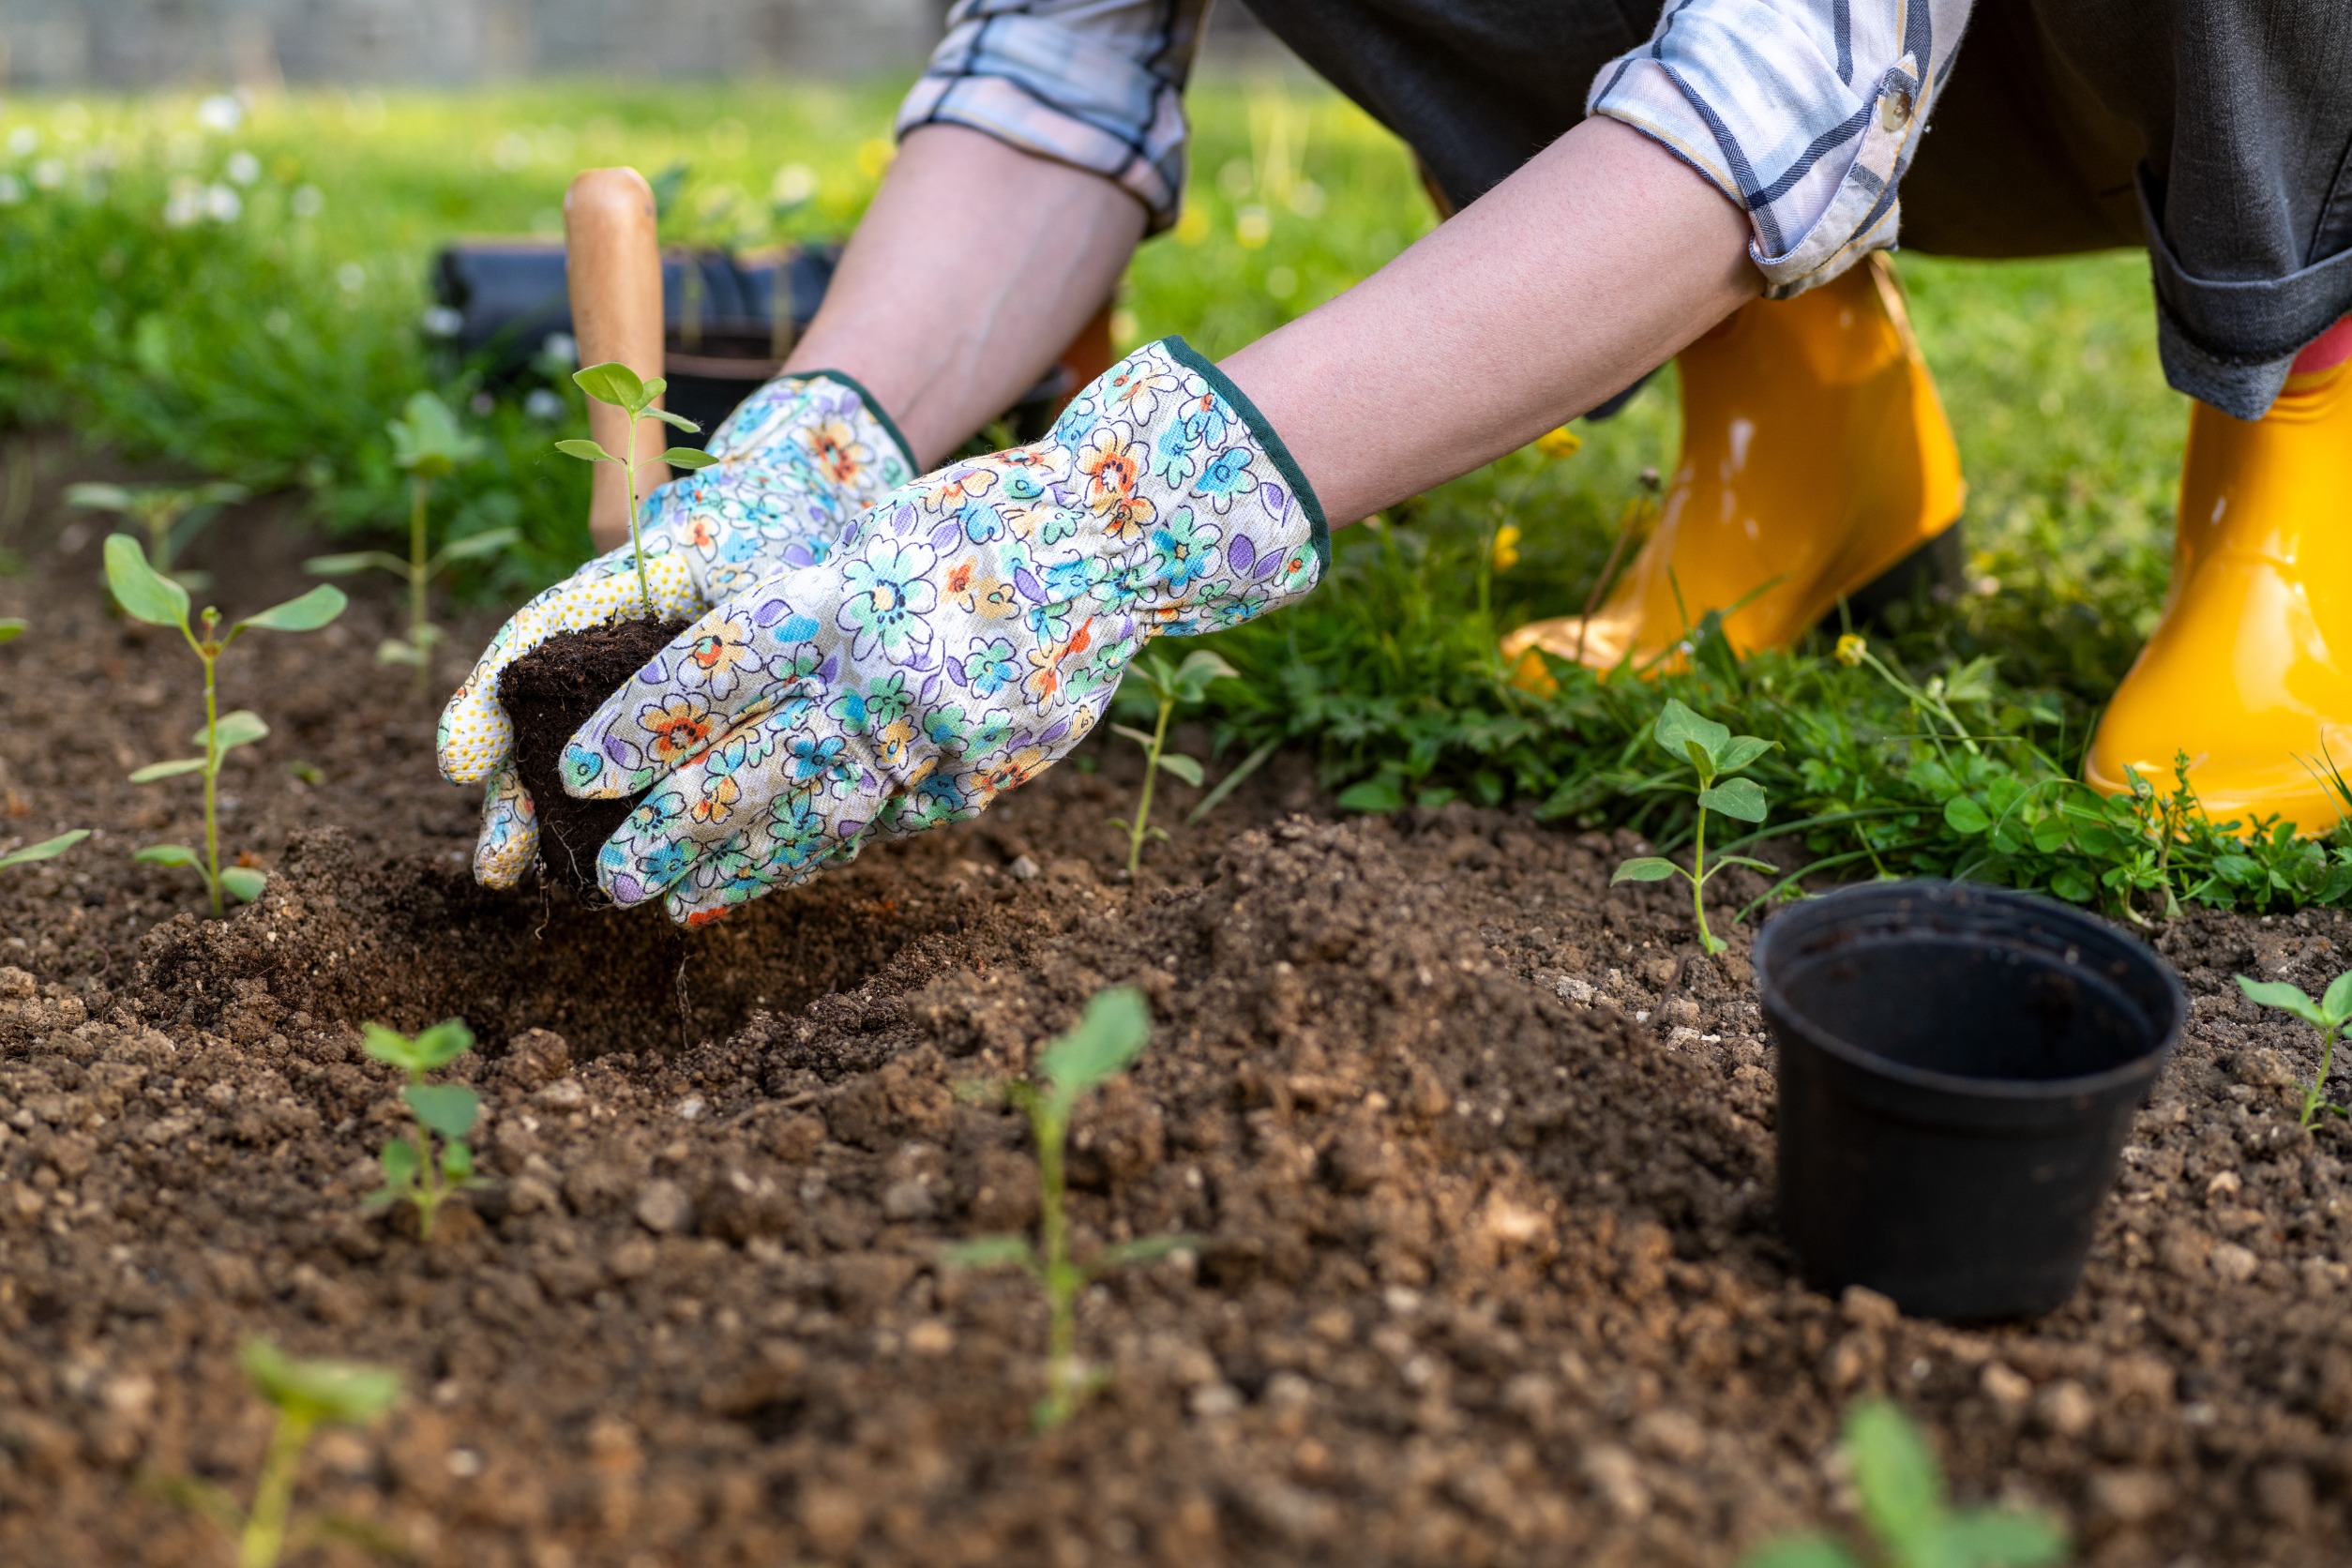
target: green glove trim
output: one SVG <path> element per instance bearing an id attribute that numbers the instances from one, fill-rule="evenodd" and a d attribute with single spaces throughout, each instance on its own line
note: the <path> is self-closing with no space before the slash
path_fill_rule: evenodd
<path id="1" fill-rule="evenodd" d="M 1289 483 L 1310 520 L 1313 545 L 1320 570 L 1328 572 L 1332 556 L 1329 530 L 1321 505 L 1282 439 L 1250 400 L 1223 372 L 1178 335 L 1162 339 L 1162 345 L 1171 357 L 1199 374 L 1241 415 L 1251 432 Z"/>
<path id="2" fill-rule="evenodd" d="M 911 445 L 881 403 L 863 384 L 843 371 L 828 369 L 793 373 L 801 379 L 823 379 L 835 382 L 856 393 L 867 410 L 897 445 L 910 475 L 922 472 L 914 458 Z"/>

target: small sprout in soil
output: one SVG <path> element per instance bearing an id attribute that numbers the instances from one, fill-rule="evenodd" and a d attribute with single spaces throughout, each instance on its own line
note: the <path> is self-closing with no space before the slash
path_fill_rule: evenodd
<path id="1" fill-rule="evenodd" d="M 510 526 L 494 528 L 446 542 L 436 551 L 430 548 L 428 521 L 431 485 L 480 456 L 486 445 L 479 437 L 464 430 L 448 406 L 430 391 L 418 391 L 408 400 L 404 417 L 388 422 L 396 463 L 410 475 L 409 555 L 405 560 L 385 550 L 368 550 L 316 557 L 305 562 L 305 569 L 318 576 L 343 576 L 373 568 L 402 578 L 409 588 L 409 633 L 406 639 L 386 639 L 376 651 L 379 662 L 412 666 L 418 697 L 427 695 L 430 650 L 445 635 L 430 619 L 430 589 L 434 579 L 454 563 L 494 555 L 520 539 L 520 531 Z"/>
<path id="2" fill-rule="evenodd" d="M 1237 677 L 1237 671 L 1218 655 L 1204 650 L 1192 652 L 1178 665 L 1156 654 L 1138 659 L 1129 671 L 1156 703 L 1156 723 L 1149 733 L 1129 724 L 1114 723 L 1111 730 L 1143 746 L 1146 756 L 1146 771 L 1133 822 L 1115 817 L 1109 822 L 1129 836 L 1128 877 L 1136 876 L 1147 840 L 1168 838 L 1167 832 L 1148 825 L 1156 776 L 1163 770 L 1197 789 L 1204 779 L 1200 762 L 1187 755 L 1167 751 L 1167 731 L 1178 707 L 1196 705 L 1205 699 L 1208 686 L 1216 680 Z"/>
<path id="3" fill-rule="evenodd" d="M 609 361 L 575 371 L 573 381 L 593 400 L 624 409 L 627 415 L 627 447 L 624 457 L 614 457 L 594 440 L 573 439 L 555 443 L 558 450 L 585 461 L 620 463 L 626 475 L 631 542 L 644 615 L 650 619 L 656 614 L 641 550 L 637 487 L 637 429 L 640 418 L 650 416 L 689 433 L 700 433 L 697 423 L 652 406 L 666 391 L 665 378 L 643 381 L 625 364 Z M 692 447 L 671 447 L 660 454 L 659 460 L 691 471 L 708 466 L 718 460 Z"/>
<path id="4" fill-rule="evenodd" d="M 66 501 L 76 506 L 119 513 L 139 526 L 145 537 L 147 561 L 153 570 L 198 592 L 209 585 L 209 573 L 174 570 L 175 559 L 219 506 L 245 499 L 249 492 L 238 484 L 220 482 L 189 487 L 161 485 L 125 486 L 109 483 L 78 483 L 66 490 Z"/>
<path id="5" fill-rule="evenodd" d="M 1994 1508 L 1955 1510 L 1948 1503 L 1941 1470 L 1918 1429 L 1897 1406 L 1880 1398 L 1856 1404 L 1847 1418 L 1841 1444 L 1860 1497 L 1864 1523 L 1877 1549 L 1865 1557 L 1828 1535 L 1802 1536 L 1775 1542 L 1747 1555 L 1741 1568 L 1862 1568 L 1869 1562 L 1886 1568 L 2037 1568 L 2063 1561 L 2069 1556 L 2065 1537 L 2055 1522 L 2038 1514 Z"/>
<path id="6" fill-rule="evenodd" d="M 27 623 L 20 618 L 0 618 L 0 644 L 4 644 L 21 636 L 27 627 Z"/>
<path id="7" fill-rule="evenodd" d="M 414 1118 L 410 1138 L 389 1140 L 379 1153 L 385 1184 L 364 1200 L 369 1210 L 407 1201 L 417 1210 L 419 1241 L 430 1242 L 437 1208 L 458 1191 L 475 1185 L 473 1153 L 465 1140 L 478 1115 L 480 1099 L 473 1089 L 458 1084 L 427 1084 L 424 1078 L 471 1048 L 475 1039 L 463 1020 L 453 1018 L 425 1030 L 413 1038 L 373 1022 L 363 1025 L 364 1048 L 369 1056 L 401 1069 L 409 1078 L 401 1094 Z M 441 1145 L 437 1159 L 433 1149 L 436 1138 Z"/>
<path id="8" fill-rule="evenodd" d="M 2343 1116 L 2352 1116 L 2352 1109 L 2327 1101 L 2326 1089 L 2334 1047 L 2346 1022 L 2352 1020 L 2352 972 L 2345 972 L 2329 984 L 2322 999 L 2315 1003 L 2299 987 L 2285 982 L 2257 982 L 2241 975 L 2236 978 L 2244 994 L 2258 1004 L 2284 1011 L 2312 1025 L 2321 1033 L 2322 1051 L 2315 1078 L 2303 1091 L 2299 1124 L 2308 1128 L 2322 1109 Z"/>
<path id="9" fill-rule="evenodd" d="M 249 629 L 305 632 L 325 626 L 340 614 L 348 602 L 341 590 L 327 585 L 234 623 L 223 636 L 219 610 L 207 606 L 201 614 L 201 635 L 189 626 L 189 595 L 179 582 L 155 569 L 130 536 L 115 534 L 105 544 L 106 575 L 114 598 L 126 613 L 143 623 L 177 628 L 203 663 L 205 723 L 190 741 L 203 754 L 151 764 L 129 775 L 132 782 L 144 783 L 192 772 L 203 775 L 205 846 L 204 855 L 184 845 L 154 845 L 139 851 L 133 858 L 151 864 L 191 867 L 204 879 L 215 918 L 222 914 L 224 895 L 248 902 L 259 897 L 266 880 L 262 872 L 241 866 L 220 867 L 218 824 L 218 779 L 223 761 L 230 749 L 263 739 L 269 731 L 261 717 L 242 708 L 223 716 L 218 711 L 217 661 L 225 649 Z"/>
<path id="10" fill-rule="evenodd" d="M 1706 860 L 1706 830 L 1709 810 L 1748 824 L 1762 822 L 1769 809 L 1764 790 L 1752 779 L 1736 776 L 1777 743 L 1750 736 L 1733 736 L 1726 725 L 1703 717 L 1677 700 L 1668 699 L 1655 724 L 1652 737 L 1662 748 L 1693 770 L 1696 785 L 1674 784 L 1673 788 L 1694 788 L 1698 805 L 1691 869 L 1686 870 L 1665 857 L 1648 856 L 1626 860 L 1616 870 L 1610 882 L 1656 882 L 1679 876 L 1691 882 L 1698 932 L 1706 953 L 1722 953 L 1727 944 L 1711 933 L 1702 902 L 1705 883 L 1726 866 L 1740 865 L 1775 874 L 1777 868 L 1757 860 L 1737 855 L 1719 855 L 1711 867 Z"/>
<path id="11" fill-rule="evenodd" d="M 89 836 L 91 829 L 75 829 L 38 843 L 29 845 L 0 856 L 0 868 L 45 861 L 60 855 Z"/>
<path id="12" fill-rule="evenodd" d="M 1060 1426 L 1100 1381 L 1077 1357 L 1075 1310 L 1078 1293 L 1093 1279 L 1119 1267 L 1160 1257 L 1191 1244 L 1181 1234 L 1143 1237 L 1098 1250 L 1081 1263 L 1070 1259 L 1064 1166 L 1065 1144 L 1072 1115 L 1080 1096 L 1115 1077 L 1136 1059 L 1148 1040 L 1151 1022 L 1146 1002 L 1134 988 L 1117 986 L 1092 998 L 1077 1029 L 1050 1044 L 1037 1060 L 1045 1086 L 1020 1081 L 981 1087 L 981 1092 L 999 1094 L 1028 1115 L 1035 1140 L 1041 1184 L 1041 1247 L 1021 1235 L 1003 1234 L 977 1238 L 942 1249 L 941 1261 L 964 1268 L 1019 1266 L 1046 1289 L 1050 1309 L 1048 1392 L 1033 1412 L 1040 1430 Z"/>
<path id="13" fill-rule="evenodd" d="M 308 1361 L 290 1358 L 265 1339 L 248 1340 L 241 1358 L 249 1380 L 279 1413 L 249 1509 L 239 1532 L 238 1568 L 275 1568 L 284 1547 L 299 1461 L 313 1429 L 321 1425 L 361 1426 L 372 1424 L 398 1399 L 401 1388 L 398 1374 L 386 1368 L 332 1361 Z"/>

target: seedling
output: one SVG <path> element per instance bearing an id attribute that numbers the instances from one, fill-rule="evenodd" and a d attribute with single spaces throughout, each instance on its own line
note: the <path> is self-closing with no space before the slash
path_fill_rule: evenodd
<path id="1" fill-rule="evenodd" d="M 1236 677 L 1236 671 L 1216 654 L 1203 650 L 1190 653 L 1179 665 L 1154 653 L 1134 662 L 1129 671 L 1156 703 L 1156 723 L 1150 732 L 1123 723 L 1113 723 L 1111 730 L 1143 746 L 1146 756 L 1146 771 L 1133 822 L 1114 817 L 1110 822 L 1129 835 L 1128 877 L 1137 875 L 1145 844 L 1151 839 L 1168 839 L 1166 831 L 1148 826 L 1156 776 L 1163 770 L 1196 789 L 1203 780 L 1202 763 L 1190 756 L 1167 750 L 1167 731 L 1178 707 L 1195 705 L 1204 700 L 1209 686 L 1216 680 Z"/>
<path id="2" fill-rule="evenodd" d="M 457 1192 L 475 1185 L 473 1152 L 465 1141 L 480 1111 L 478 1094 L 462 1084 L 428 1084 L 424 1078 L 471 1048 L 475 1039 L 463 1020 L 451 1018 L 410 1037 L 373 1022 L 363 1025 L 364 1048 L 369 1056 L 401 1069 L 409 1078 L 401 1096 L 414 1117 L 410 1136 L 386 1142 L 379 1155 L 385 1184 L 364 1200 L 369 1210 L 405 1201 L 417 1211 L 419 1242 L 429 1242 L 438 1207 Z"/>
<path id="3" fill-rule="evenodd" d="M 700 433 L 699 424 L 653 405 L 666 391 L 666 379 L 657 377 L 646 382 L 623 363 L 608 362 L 576 370 L 572 379 L 590 399 L 623 409 L 627 416 L 626 457 L 615 458 L 594 440 L 571 439 L 555 443 L 558 450 L 585 461 L 620 463 L 626 475 L 631 545 L 644 614 L 650 619 L 656 613 L 641 550 L 637 488 L 637 435 L 639 419 L 649 416 L 689 433 Z M 686 447 L 670 447 L 657 460 L 681 468 L 697 471 L 718 460 L 701 451 Z"/>
<path id="4" fill-rule="evenodd" d="M 269 732 L 262 718 L 246 709 L 219 714 L 216 678 L 219 656 L 247 630 L 309 631 L 325 626 L 341 613 L 348 601 L 341 591 L 328 584 L 234 623 L 222 634 L 219 610 L 207 606 L 200 615 L 201 635 L 189 626 L 189 596 L 180 582 L 152 567 L 131 536 L 115 534 L 105 544 L 106 575 L 114 598 L 126 613 L 143 623 L 177 628 L 204 664 L 205 724 L 190 740 L 203 754 L 151 764 L 129 775 L 132 782 L 146 783 L 192 772 L 203 775 L 205 847 L 203 855 L 184 845 L 152 845 L 139 851 L 133 859 L 153 864 L 193 867 L 204 880 L 215 918 L 222 914 L 224 895 L 243 902 L 257 898 L 264 884 L 264 873 L 248 867 L 220 866 L 218 823 L 218 780 L 224 757 L 234 747 L 261 740 Z"/>
<path id="5" fill-rule="evenodd" d="M 192 591 L 201 591 L 209 584 L 208 573 L 174 570 L 174 559 L 220 505 L 243 500 L 249 492 L 238 484 L 219 482 L 189 487 L 159 485 L 132 486 L 92 482 L 72 484 L 66 491 L 67 502 L 80 507 L 118 512 L 139 526 L 145 537 L 148 565 L 158 574 L 172 578 Z"/>
<path id="6" fill-rule="evenodd" d="M 1668 787 L 1694 790 L 1698 804 L 1690 870 L 1658 855 L 1631 858 L 1617 867 L 1611 885 L 1628 882 L 1650 882 L 1679 876 L 1691 882 L 1697 927 L 1705 952 L 1722 953 L 1727 944 L 1711 932 L 1705 915 L 1703 894 L 1706 882 L 1726 866 L 1740 865 L 1776 874 L 1776 867 L 1740 855 L 1719 855 L 1711 867 L 1706 858 L 1706 833 L 1709 811 L 1749 824 L 1763 822 L 1769 808 L 1764 790 L 1752 779 L 1737 776 L 1776 743 L 1751 736 L 1734 736 L 1724 724 L 1702 717 L 1678 700 L 1668 699 L 1651 731 L 1657 745 L 1693 770 L 1695 784 L 1675 783 Z"/>
<path id="7" fill-rule="evenodd" d="M 0 868 L 49 860 L 62 854 L 89 836 L 91 830 L 76 829 L 40 842 L 23 847 L 0 857 Z"/>
<path id="8" fill-rule="evenodd" d="M 2352 971 L 2336 977 L 2316 1003 L 2300 988 L 2285 982 L 2256 982 L 2239 974 L 2236 980 L 2246 996 L 2260 1005 L 2284 1011 L 2320 1030 L 2322 1051 L 2316 1076 L 2304 1089 L 2299 1124 L 2309 1127 L 2322 1109 L 2343 1116 L 2352 1116 L 2352 1109 L 2327 1101 L 2325 1087 L 2331 1065 L 2333 1048 L 2345 1023 L 2352 1020 Z"/>
<path id="9" fill-rule="evenodd" d="M 458 562 L 492 555 L 520 539 L 520 531 L 512 527 L 495 528 L 447 542 L 438 551 L 430 550 L 428 523 L 430 487 L 480 455 L 486 445 L 480 438 L 463 430 L 445 403 L 430 391 L 418 391 L 408 400 L 404 417 L 388 422 L 396 463 L 410 475 L 410 551 L 406 560 L 384 550 L 367 550 L 316 557 L 305 563 L 305 569 L 318 576 L 340 576 L 376 568 L 404 579 L 409 588 L 409 637 L 385 640 L 377 650 L 378 662 L 412 666 L 418 697 L 427 695 L 430 650 L 445 635 L 429 618 L 430 582 L 446 567 Z"/>
<path id="10" fill-rule="evenodd" d="M 27 627 L 27 623 L 18 618 L 0 618 L 0 644 L 4 644 L 21 636 Z"/>
<path id="11" fill-rule="evenodd" d="M 1116 987 L 1098 993 L 1090 1001 L 1078 1027 L 1047 1047 L 1036 1063 L 1045 1085 L 1020 1081 L 981 1087 L 980 1092 L 999 1094 L 1028 1115 L 1036 1145 L 1041 1186 L 1040 1244 L 1013 1233 L 982 1237 L 943 1248 L 942 1261 L 966 1269 L 1018 1265 L 1046 1289 L 1050 1309 L 1048 1392 L 1033 1411 L 1034 1424 L 1041 1431 L 1063 1425 L 1101 1380 L 1077 1357 L 1075 1312 L 1078 1296 L 1085 1286 L 1110 1270 L 1162 1256 L 1189 1244 L 1189 1238 L 1171 1235 L 1144 1237 L 1099 1249 L 1081 1263 L 1070 1258 L 1064 1170 L 1065 1143 L 1074 1108 L 1082 1095 L 1115 1077 L 1136 1059 L 1148 1040 L 1151 1020 L 1143 996 L 1131 987 Z"/>
<path id="12" fill-rule="evenodd" d="M 1770 1544 L 1745 1557 L 1741 1568 L 2037 1568 L 2063 1561 L 2069 1554 L 2064 1534 L 2053 1521 L 2039 1514 L 1995 1508 L 1955 1510 L 1949 1504 L 1940 1469 L 1917 1427 L 1895 1405 L 1881 1398 L 1859 1402 L 1847 1414 L 1841 1444 L 1860 1497 L 1863 1523 L 1875 1548 L 1864 1556 L 1828 1535 L 1806 1535 Z"/>

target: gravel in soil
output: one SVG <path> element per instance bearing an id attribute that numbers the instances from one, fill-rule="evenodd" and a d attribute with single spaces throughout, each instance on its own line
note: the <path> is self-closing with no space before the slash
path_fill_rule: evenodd
<path id="1" fill-rule="evenodd" d="M 546 891 L 487 894 L 467 880 L 474 801 L 432 776 L 430 713 L 368 656 L 383 604 L 314 639 L 247 639 L 223 663 L 224 702 L 256 707 L 275 729 L 230 767 L 227 841 L 272 875 L 259 906 L 210 923 L 187 879 L 128 859 L 137 844 L 190 834 L 194 791 L 121 781 L 185 739 L 196 681 L 172 642 L 104 613 L 88 539 L 0 591 L 36 627 L 4 653 L 6 833 L 102 830 L 69 856 L 0 879 L 0 1561 L 219 1564 L 220 1539 L 161 1497 L 160 1477 L 197 1476 L 245 1494 L 267 1430 L 234 1361 L 243 1335 L 399 1366 L 411 1396 L 380 1429 L 323 1436 L 306 1467 L 302 1504 L 397 1540 L 416 1562 L 479 1565 L 1077 1562 L 1723 1564 L 1775 1531 L 1852 1517 L 1833 1434 L 1848 1400 L 1885 1391 L 1927 1425 L 1962 1493 L 2058 1510 L 2100 1565 L 2341 1563 L 2352 1480 L 2352 1202 L 2341 1122 L 2297 1129 L 2293 1082 L 2316 1058 L 2308 1033 L 2237 996 L 2234 972 L 2323 986 L 2352 943 L 2341 918 L 2188 915 L 2157 934 L 2188 978 L 2195 1018 L 2131 1142 L 2080 1295 L 2042 1323 L 1964 1332 L 1904 1319 L 1883 1299 L 1804 1291 L 1772 1228 L 1772 1065 L 1742 955 L 1700 956 L 1672 892 L 1606 885 L 1632 842 L 1465 807 L 1339 820 L 1286 757 L 1123 882 L 1113 814 L 1139 777 L 1129 747 L 1090 746 L 975 822 L 873 851 L 843 871 L 693 935 Z M 1068 1428 L 1032 1435 L 1046 1311 L 1022 1276 L 940 1267 L 942 1242 L 1033 1222 L 1037 1181 L 1020 1122 L 956 1087 L 1018 1073 L 1101 985 L 1140 985 L 1158 1024 L 1136 1070 L 1080 1112 L 1071 1152 L 1078 1249 L 1182 1230 L 1194 1249 L 1101 1279 L 1080 1304 L 1080 1343 L 1109 1378 Z M 363 1018 L 413 1027 L 456 1014 L 485 1041 L 456 1071 L 486 1095 L 485 1185 L 421 1247 L 400 1217 L 362 1215 L 376 1148 L 400 1124 L 396 1080 L 358 1050 Z M 268 603 L 294 549 L 249 512 L 234 559 L 209 561 L 235 605 Z"/>

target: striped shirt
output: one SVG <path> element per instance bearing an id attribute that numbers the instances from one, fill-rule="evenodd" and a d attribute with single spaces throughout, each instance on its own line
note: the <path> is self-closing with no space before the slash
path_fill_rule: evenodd
<path id="1" fill-rule="evenodd" d="M 1662 143 L 1743 208 L 1752 222 L 1751 254 L 1774 298 L 1804 292 L 1896 240 L 1900 214 L 1896 192 L 1956 52 L 1971 0 L 1668 0 L 1650 41 L 1606 65 L 1591 86 L 1586 110 L 1627 123 Z M 1187 129 L 1181 98 L 1209 0 L 955 0 L 946 35 L 899 112 L 898 134 L 930 123 L 956 123 L 1114 180 L 1144 203 L 1155 230 L 1173 222 L 1182 198 Z"/>

